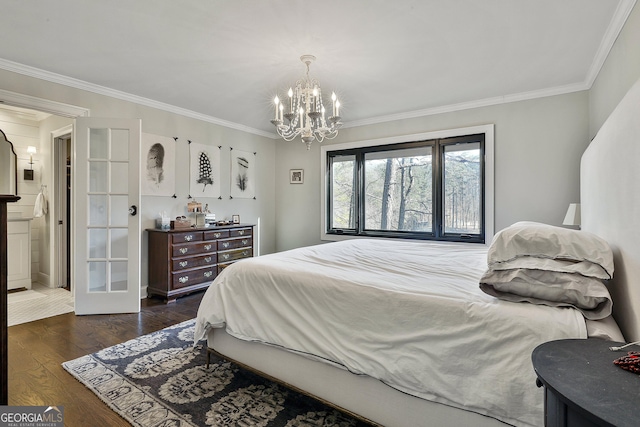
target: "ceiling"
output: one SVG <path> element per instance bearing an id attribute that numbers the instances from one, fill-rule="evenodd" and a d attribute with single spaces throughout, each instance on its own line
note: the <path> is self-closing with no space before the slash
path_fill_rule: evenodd
<path id="1" fill-rule="evenodd" d="M 298 57 L 306 53 L 318 57 L 311 66 L 310 77 L 318 79 L 326 97 L 333 89 L 342 101 L 341 114 L 346 127 L 589 89 L 636 0 L 327 0 L 319 2 L 300 0 L 160 0 L 60 1 L 23 0 L 2 2 L 0 54 L 0 68 L 176 112 L 259 134 L 272 135 L 273 96 L 282 96 L 306 72 Z"/>

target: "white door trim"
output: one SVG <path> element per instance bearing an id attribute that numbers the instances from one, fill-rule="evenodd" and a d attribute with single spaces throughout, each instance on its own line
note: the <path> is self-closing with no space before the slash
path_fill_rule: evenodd
<path id="1" fill-rule="evenodd" d="M 60 147 L 56 147 L 58 138 L 71 134 L 73 144 L 73 125 L 70 124 L 61 128 L 51 132 L 50 142 L 51 164 L 51 182 L 56 182 L 55 187 L 52 183 L 49 193 L 49 210 L 53 217 L 50 222 L 52 228 L 51 232 L 50 263 L 51 266 L 50 279 L 55 282 L 48 285 L 51 287 L 59 287 L 63 277 L 62 272 L 65 268 L 62 263 L 63 258 L 62 251 L 64 248 L 62 244 L 62 240 L 67 238 L 61 234 L 58 222 L 61 218 L 64 207 L 58 205 L 57 201 L 61 200 L 60 193 L 65 190 L 66 182 L 60 182 Z M 66 224 L 67 228 L 72 224 Z M 75 289 L 72 288 L 72 294 Z M 62 220 L 66 221 L 66 217 Z M 72 244 L 71 240 L 68 244 Z"/>
<path id="2" fill-rule="evenodd" d="M 83 107 L 32 96 L 0 89 L 0 101 L 4 104 L 41 111 L 60 116 L 69 118 L 86 117 L 90 117 L 90 109 Z M 57 280 L 58 274 L 58 266 L 56 262 L 55 246 L 56 232 L 55 220 L 54 215 L 49 215 L 49 240 L 50 244 L 49 251 L 49 257 L 50 269 L 48 277 L 49 281 L 48 285 L 52 286 L 52 281 Z M 49 144 L 50 151 L 51 155 L 48 167 L 49 173 L 43 176 L 43 183 L 50 184 L 48 187 L 53 192 L 54 172 L 55 160 L 53 154 L 54 143 L 55 137 L 63 135 L 72 131 L 72 125 L 70 130 L 65 130 L 67 126 L 53 132 Z M 50 212 L 54 212 L 56 208 L 54 199 L 49 196 L 49 208 Z"/>

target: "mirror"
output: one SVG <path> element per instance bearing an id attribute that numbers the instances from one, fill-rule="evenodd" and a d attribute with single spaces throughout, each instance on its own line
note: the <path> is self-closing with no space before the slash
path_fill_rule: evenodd
<path id="1" fill-rule="evenodd" d="M 2 130 L 0 130 L 0 194 L 7 195 L 17 195 L 17 156 L 14 150 L 13 144 L 6 138 L 6 136 Z"/>

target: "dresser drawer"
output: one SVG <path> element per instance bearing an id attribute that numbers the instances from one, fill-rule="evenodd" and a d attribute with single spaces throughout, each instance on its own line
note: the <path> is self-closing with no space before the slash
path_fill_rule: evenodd
<path id="1" fill-rule="evenodd" d="M 252 246 L 252 237 L 251 236 L 238 239 L 230 239 L 218 241 L 218 250 L 222 251 L 224 250 L 240 248 Z"/>
<path id="2" fill-rule="evenodd" d="M 238 237 L 251 236 L 252 234 L 252 230 L 251 226 L 246 228 L 242 228 L 234 229 L 230 230 L 230 237 Z"/>
<path id="3" fill-rule="evenodd" d="M 172 240 L 172 243 L 176 244 L 183 243 L 195 242 L 203 240 L 203 233 L 201 232 L 190 231 L 190 232 L 173 233 L 171 236 Z"/>
<path id="4" fill-rule="evenodd" d="M 172 270 L 175 271 L 194 268 L 202 266 L 206 266 L 215 265 L 217 261 L 217 257 L 215 253 L 207 254 L 207 255 L 173 259 L 172 262 Z"/>
<path id="5" fill-rule="evenodd" d="M 202 242 L 193 243 L 177 245 L 172 245 L 172 257 L 183 257 L 198 254 L 202 254 L 210 252 L 215 252 L 217 249 L 217 243 L 214 241 L 206 241 Z"/>
<path id="6" fill-rule="evenodd" d="M 148 278 L 147 295 L 163 297 L 167 303 L 175 301 L 179 297 L 207 288 L 215 278 L 225 267 L 245 258 L 253 256 L 253 224 L 231 224 L 223 226 L 164 230 L 148 229 Z"/>
<path id="7" fill-rule="evenodd" d="M 204 234 L 204 239 L 207 240 L 212 240 L 224 238 L 228 238 L 229 236 L 229 230 L 214 230 L 210 231 L 205 231 Z"/>
<path id="8" fill-rule="evenodd" d="M 217 274 L 217 266 L 213 265 L 208 267 L 191 270 L 186 270 L 178 272 L 172 273 L 172 288 L 176 289 L 200 283 L 214 280 Z"/>
<path id="9" fill-rule="evenodd" d="M 233 262 L 229 262 L 229 263 L 218 264 L 217 267 L 217 272 L 219 276 L 223 270 L 229 266 L 233 264 Z"/>
<path id="10" fill-rule="evenodd" d="M 252 257 L 252 248 L 242 248 L 244 249 L 233 250 L 221 252 L 218 253 L 218 262 L 225 262 L 232 261 L 244 258 Z"/>

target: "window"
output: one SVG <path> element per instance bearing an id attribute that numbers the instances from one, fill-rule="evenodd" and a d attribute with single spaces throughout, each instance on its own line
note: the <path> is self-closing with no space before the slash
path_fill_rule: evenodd
<path id="1" fill-rule="evenodd" d="M 327 146 L 323 151 L 326 168 L 325 235 L 389 237 L 475 242 L 483 243 L 486 237 L 485 192 L 485 133 L 478 133 L 469 135 L 404 142 L 343 148 Z"/>

